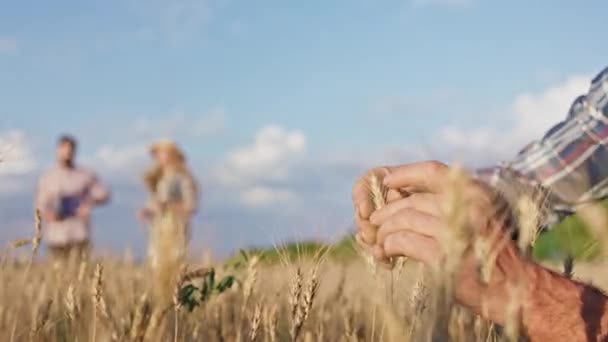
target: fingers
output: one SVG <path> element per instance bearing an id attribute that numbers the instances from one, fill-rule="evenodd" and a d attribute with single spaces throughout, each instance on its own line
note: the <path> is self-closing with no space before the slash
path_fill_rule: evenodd
<path id="1" fill-rule="evenodd" d="M 378 266 L 381 266 L 382 268 L 389 269 L 393 266 L 392 265 L 390 258 L 386 255 L 384 248 L 378 245 L 374 245 L 372 250 L 372 254 Z"/>
<path id="2" fill-rule="evenodd" d="M 386 255 L 383 248 L 377 245 L 367 244 L 362 237 L 359 233 L 354 236 L 358 244 L 362 249 L 364 254 L 371 255 L 374 259 L 378 266 L 389 269 L 391 268 L 392 264 L 390 260 Z"/>
<path id="3" fill-rule="evenodd" d="M 394 189 L 388 189 L 386 197 L 387 202 L 389 203 L 400 200 L 401 199 L 407 196 L 407 194 L 403 194 L 401 191 Z"/>
<path id="4" fill-rule="evenodd" d="M 371 254 L 373 249 L 373 244 L 370 244 L 366 243 L 360 233 L 358 233 L 355 235 L 355 239 L 357 243 L 362 249 L 364 253 Z"/>
<path id="5" fill-rule="evenodd" d="M 376 244 L 383 245 L 387 236 L 391 234 L 403 231 L 409 231 L 432 238 L 436 238 L 442 229 L 446 229 L 444 221 L 440 218 L 412 209 L 403 209 L 389 218 L 378 230 L 376 238 Z"/>
<path id="6" fill-rule="evenodd" d="M 357 218 L 365 219 L 369 218 L 374 209 L 374 207 L 370 197 L 367 183 L 364 178 L 360 178 L 356 183 L 353 189 L 352 199 L 355 210 L 355 214 Z"/>
<path id="7" fill-rule="evenodd" d="M 449 170 L 448 166 L 442 163 L 434 161 L 422 162 L 404 165 L 399 167 L 391 168 L 390 172 L 384 179 L 384 185 L 392 189 L 412 189 L 416 191 L 434 192 L 435 193 L 440 192 L 444 188 Z"/>
<path id="8" fill-rule="evenodd" d="M 389 172 L 388 168 L 377 168 L 368 172 L 366 176 L 359 179 L 353 188 L 352 197 L 353 203 L 355 207 L 355 210 L 359 217 L 365 220 L 371 215 L 375 208 L 370 195 L 370 189 L 369 180 L 372 175 L 376 176 L 381 183 L 385 177 Z M 394 191 L 390 196 L 395 196 Z"/>
<path id="9" fill-rule="evenodd" d="M 386 222 L 391 217 L 403 209 L 412 209 L 435 216 L 440 216 L 441 212 L 440 205 L 441 197 L 442 196 L 428 193 L 415 193 L 405 198 L 402 198 L 396 201 L 390 202 L 384 207 L 374 212 L 373 213 L 370 218 L 370 222 L 375 226 L 380 226 Z"/>
<path id="10" fill-rule="evenodd" d="M 372 245 L 376 243 L 376 238 L 378 227 L 371 224 L 368 220 L 364 220 L 358 216 L 356 219 L 356 223 L 358 235 L 360 235 L 362 240 L 365 244 Z"/>
<path id="11" fill-rule="evenodd" d="M 415 233 L 406 231 L 403 231 L 391 234 L 386 237 L 384 244 L 383 252 L 386 257 L 392 257 L 405 256 L 429 264 L 438 260 L 441 253 L 441 249 L 439 243 L 432 238 Z"/>

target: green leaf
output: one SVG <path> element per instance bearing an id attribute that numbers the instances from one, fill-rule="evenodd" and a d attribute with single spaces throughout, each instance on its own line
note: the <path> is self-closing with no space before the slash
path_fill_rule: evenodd
<path id="1" fill-rule="evenodd" d="M 215 288 L 215 270 L 213 269 L 211 269 L 207 275 L 208 279 L 208 285 L 211 289 Z"/>
<path id="2" fill-rule="evenodd" d="M 206 302 L 208 300 L 212 293 L 212 288 L 210 288 L 206 279 L 205 280 L 203 283 L 200 291 L 201 295 L 201 300 L 202 302 Z"/>
<path id="3" fill-rule="evenodd" d="M 244 250 L 243 249 L 239 249 L 239 252 L 243 258 L 245 262 L 248 262 L 249 261 L 249 257 L 248 253 Z"/>
<path id="4" fill-rule="evenodd" d="M 235 277 L 233 276 L 226 276 L 217 284 L 216 288 L 215 288 L 217 292 L 221 294 L 222 293 L 229 289 L 234 285 L 235 281 Z"/>
<path id="5" fill-rule="evenodd" d="M 198 290 L 198 288 L 191 284 L 189 284 L 179 290 L 179 300 L 180 304 L 187 308 L 188 311 L 192 312 L 199 304 L 195 296 L 195 295 Z"/>

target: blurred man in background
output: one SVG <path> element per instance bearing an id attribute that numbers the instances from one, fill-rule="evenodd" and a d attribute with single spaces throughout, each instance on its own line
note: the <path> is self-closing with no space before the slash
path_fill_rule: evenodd
<path id="1" fill-rule="evenodd" d="M 47 244 L 50 255 L 56 261 L 65 261 L 69 259 L 79 259 L 86 256 L 89 250 L 90 240 L 91 211 L 96 206 L 104 204 L 109 200 L 109 189 L 101 184 L 94 173 L 76 164 L 75 159 L 77 147 L 77 140 L 71 136 L 63 135 L 58 141 L 56 152 L 57 163 L 43 174 L 39 182 L 35 206 L 39 211 L 42 219 L 44 239 Z"/>

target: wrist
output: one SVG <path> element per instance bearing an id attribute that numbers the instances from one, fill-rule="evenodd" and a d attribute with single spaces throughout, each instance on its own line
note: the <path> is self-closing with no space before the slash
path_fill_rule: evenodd
<path id="1" fill-rule="evenodd" d="M 508 312 L 517 302 L 525 304 L 525 299 L 531 291 L 531 285 L 534 281 L 533 276 L 534 263 L 522 256 L 514 245 L 510 244 L 503 248 L 495 260 L 487 282 L 482 281 L 481 273 L 484 266 L 474 255 L 470 255 L 467 261 L 469 265 L 462 268 L 470 270 L 459 276 L 459 284 L 456 295 L 461 304 L 468 306 L 475 312 L 488 319 L 502 326 L 509 319 Z"/>

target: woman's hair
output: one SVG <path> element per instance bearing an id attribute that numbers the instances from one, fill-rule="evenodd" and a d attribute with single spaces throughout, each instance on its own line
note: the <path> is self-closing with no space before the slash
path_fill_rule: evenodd
<path id="1" fill-rule="evenodd" d="M 155 165 L 147 171 L 144 175 L 144 182 L 148 190 L 153 194 L 156 190 L 157 185 L 160 180 L 162 176 L 162 169 L 160 165 Z"/>
<path id="2" fill-rule="evenodd" d="M 198 187 L 195 181 L 192 173 L 190 169 L 188 168 L 185 156 L 177 147 L 172 148 L 168 148 L 167 151 L 169 154 L 169 159 L 174 165 L 177 171 L 181 174 L 191 179 L 195 185 L 197 191 L 198 191 Z M 157 164 L 148 170 L 144 175 L 144 182 L 147 188 L 151 193 L 155 193 L 157 189 L 157 186 L 163 175 L 163 170 L 162 166 Z"/>

